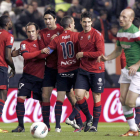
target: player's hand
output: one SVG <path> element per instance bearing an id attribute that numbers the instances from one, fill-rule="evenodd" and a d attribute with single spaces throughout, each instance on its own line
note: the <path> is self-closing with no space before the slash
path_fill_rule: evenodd
<path id="1" fill-rule="evenodd" d="M 12 75 L 8 78 L 10 78 L 14 77 L 15 73 L 16 73 L 15 70 L 11 69 L 10 74 Z"/>
<path id="2" fill-rule="evenodd" d="M 99 62 L 103 61 L 103 62 L 107 61 L 107 57 L 102 54 L 102 55 L 97 58 L 97 62 L 101 63 Z"/>
<path id="3" fill-rule="evenodd" d="M 41 53 L 50 54 L 50 49 L 49 48 L 45 48 L 41 50 Z"/>
<path id="4" fill-rule="evenodd" d="M 51 41 L 52 40 L 59 35 L 55 34 L 51 37 Z"/>
<path id="5" fill-rule="evenodd" d="M 129 76 L 131 76 L 135 75 L 138 69 L 139 69 L 139 65 L 135 64 L 133 65 L 127 68 L 129 68 L 129 74 L 128 72 Z"/>
<path id="6" fill-rule="evenodd" d="M 11 55 L 13 57 L 15 57 L 19 55 L 19 50 L 20 49 L 16 50 L 16 47 L 12 50 Z"/>
<path id="7" fill-rule="evenodd" d="M 78 52 L 76 55 L 77 60 L 83 57 L 83 52 Z"/>

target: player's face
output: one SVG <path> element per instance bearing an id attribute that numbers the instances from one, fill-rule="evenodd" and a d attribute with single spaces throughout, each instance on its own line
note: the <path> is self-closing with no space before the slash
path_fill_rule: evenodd
<path id="1" fill-rule="evenodd" d="M 55 28 L 56 24 L 55 26 L 56 18 L 54 19 L 52 15 L 48 14 L 47 13 L 44 17 L 44 21 L 48 29 L 51 29 Z"/>
<path id="2" fill-rule="evenodd" d="M 122 28 L 127 29 L 127 26 L 128 28 L 131 23 L 132 25 L 132 20 L 130 14 L 130 13 L 125 10 L 121 12 L 119 19 L 119 23 Z"/>
<path id="3" fill-rule="evenodd" d="M 9 18 L 8 21 L 9 19 L 8 26 L 8 30 L 11 30 L 12 29 L 12 25 L 13 25 L 11 20 L 9 16 Z"/>
<path id="4" fill-rule="evenodd" d="M 31 26 L 27 26 L 27 28 L 26 33 L 28 37 L 28 39 L 32 40 L 36 40 L 37 38 L 37 31 L 35 26 L 33 25 L 29 25 Z"/>
<path id="5" fill-rule="evenodd" d="M 81 24 L 84 31 L 85 32 L 89 32 L 91 30 L 92 20 L 89 18 L 82 18 Z"/>

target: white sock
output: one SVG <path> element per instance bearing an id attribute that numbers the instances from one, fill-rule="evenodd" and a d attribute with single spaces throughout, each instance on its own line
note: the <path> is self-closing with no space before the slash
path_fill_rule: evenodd
<path id="1" fill-rule="evenodd" d="M 123 112 L 126 119 L 129 118 L 126 116 L 131 115 L 129 116 L 133 118 L 127 120 L 127 122 L 129 126 L 132 131 L 137 131 L 137 126 L 135 122 L 135 120 L 133 116 L 133 108 L 131 108 L 127 106 L 122 106 Z"/>
<path id="2" fill-rule="evenodd" d="M 136 102 L 136 107 L 140 106 L 140 97 L 137 97 Z"/>

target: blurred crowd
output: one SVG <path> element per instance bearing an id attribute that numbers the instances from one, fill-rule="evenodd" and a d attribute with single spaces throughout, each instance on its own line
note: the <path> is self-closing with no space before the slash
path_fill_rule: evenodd
<path id="1" fill-rule="evenodd" d="M 82 12 L 86 11 L 86 10 L 91 12 L 93 18 L 93 22 L 92 26 L 103 34 L 105 41 L 105 43 L 115 43 L 116 41 L 116 35 L 119 29 L 118 19 L 121 11 L 126 8 L 130 8 L 134 9 L 136 17 L 140 17 L 140 0 L 0 0 L 0 15 L 7 15 L 11 17 L 13 24 L 13 29 L 9 32 L 13 34 L 15 38 L 15 40 L 22 40 L 26 38 L 25 27 L 25 25 L 29 22 L 34 22 L 38 24 L 40 28 L 41 29 L 46 28 L 43 18 L 43 14 L 46 10 L 51 9 L 55 10 L 57 14 L 57 19 L 56 23 L 61 25 L 61 19 L 66 15 L 70 15 L 74 18 L 75 22 L 75 30 L 79 32 L 83 30 L 80 24 L 80 17 Z"/>

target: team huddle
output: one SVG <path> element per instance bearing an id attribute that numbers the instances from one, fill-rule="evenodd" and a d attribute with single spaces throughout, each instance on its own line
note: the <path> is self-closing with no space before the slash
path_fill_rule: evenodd
<path id="1" fill-rule="evenodd" d="M 60 123 L 63 103 L 66 94 L 73 108 L 72 112 L 65 122 L 70 125 L 75 129 L 74 132 L 80 132 L 84 129 L 84 132 L 97 132 L 97 128 L 101 112 L 101 94 L 104 89 L 104 62 L 116 58 L 121 52 L 123 47 L 126 54 L 126 60 L 130 61 L 128 56 L 132 50 L 127 48 L 130 41 L 127 41 L 127 34 L 122 33 L 130 29 L 132 39 L 131 44 L 135 47 L 132 52 L 136 53 L 135 61 L 126 64 L 126 68 L 123 69 L 121 77 L 119 81 L 121 86 L 121 95 L 120 99 L 125 117 L 130 127 L 130 131 L 120 136 L 127 136 L 131 135 L 135 136 L 139 135 L 137 126 L 134 119 L 132 107 L 140 106 L 140 98 L 136 95 L 139 95 L 137 87 L 134 82 L 134 81 L 138 83 L 138 78 L 134 78 L 137 80 L 132 80 L 134 76 L 139 77 L 139 66 L 140 64 L 138 55 L 140 50 L 137 43 L 139 41 L 138 33 L 140 37 L 138 29 L 132 23 L 134 16 L 132 9 L 126 9 L 121 12 L 120 19 L 120 25 L 122 29 L 118 35 L 117 47 L 116 47 L 115 51 L 108 56 L 104 56 L 105 51 L 103 35 L 99 31 L 92 28 L 92 15 L 88 12 L 81 13 L 81 24 L 83 28 L 83 31 L 79 33 L 74 31 L 75 24 L 74 19 L 70 16 L 65 16 L 61 22 L 62 27 L 55 24 L 56 18 L 55 12 L 51 10 L 46 11 L 44 14 L 44 21 L 47 27 L 39 31 L 38 25 L 34 23 L 30 22 L 25 27 L 28 38 L 20 43 L 20 49 L 11 51 L 14 41 L 14 37 L 6 31 L 11 28 L 12 24 L 10 18 L 6 16 L 0 17 L 0 36 L 2 39 L 0 42 L 1 46 L 0 59 L 0 78 L 4 80 L 0 80 L 0 115 L 2 114 L 2 110 L 6 99 L 8 87 L 7 76 L 8 64 L 11 68 L 11 77 L 15 76 L 15 68 L 12 58 L 22 54 L 24 61 L 23 73 L 19 83 L 17 98 L 16 112 L 19 124 L 16 129 L 12 130 L 12 132 L 25 132 L 24 121 L 23 122 L 25 111 L 24 102 L 26 98 L 31 98 L 31 91 L 33 91 L 33 99 L 39 100 L 42 110 L 43 121 L 47 126 L 49 131 L 51 131 L 49 122 L 50 110 L 50 99 L 52 91 L 56 86 L 57 90 L 57 99 L 55 107 L 55 119 L 56 121 L 55 132 L 61 132 L 61 127 Z M 90 97 L 88 92 L 91 88 L 94 102 L 93 109 L 93 114 L 91 115 L 88 109 L 87 99 Z M 80 110 L 83 112 L 86 117 L 86 122 L 83 124 L 81 119 Z M 124 18 L 127 18 L 127 25 L 124 24 Z M 6 133 L 6 130 L 0 129 L 0 131 Z M 134 97 L 131 96 L 131 104 L 129 99 L 132 93 Z M 123 73 L 124 69 L 128 73 L 126 77 L 126 72 Z M 133 35 L 133 28 L 135 28 L 135 31 Z M 134 41 L 136 45 L 133 45 Z"/>

